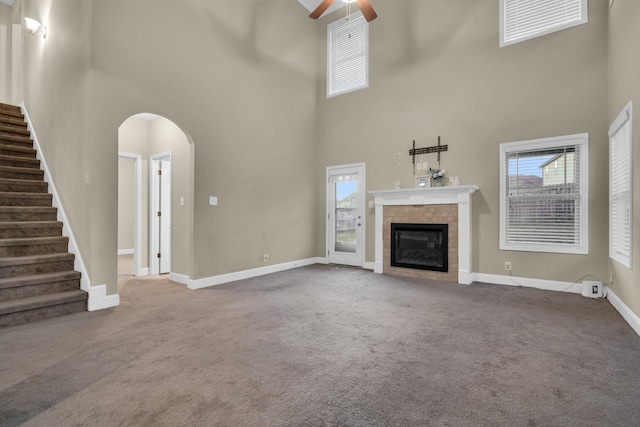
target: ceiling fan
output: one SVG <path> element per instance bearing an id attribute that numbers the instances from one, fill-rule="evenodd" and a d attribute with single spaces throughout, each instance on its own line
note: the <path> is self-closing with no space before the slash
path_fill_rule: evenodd
<path id="1" fill-rule="evenodd" d="M 367 22 L 370 22 L 375 19 L 377 15 L 370 3 L 369 0 L 341 0 L 347 3 L 351 3 L 355 2 L 359 8 Z M 317 19 L 333 4 L 334 0 L 323 0 L 321 4 L 308 16 L 313 19 Z"/>

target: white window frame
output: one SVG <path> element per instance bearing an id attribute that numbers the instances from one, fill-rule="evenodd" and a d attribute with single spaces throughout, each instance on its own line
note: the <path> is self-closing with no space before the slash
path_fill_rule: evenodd
<path id="1" fill-rule="evenodd" d="M 589 194 L 588 180 L 589 174 L 588 167 L 589 163 L 588 148 L 589 133 L 578 134 L 499 144 L 500 145 L 500 241 L 499 246 L 501 250 L 578 254 L 588 254 L 589 245 L 588 220 Z M 524 152 L 564 147 L 566 146 L 576 146 L 580 151 L 578 168 L 580 188 L 580 220 L 578 224 L 579 229 L 580 241 L 574 244 L 531 242 L 507 242 L 507 228 L 508 204 L 507 193 L 508 189 L 507 154 L 515 152 Z"/>
<path id="2" fill-rule="evenodd" d="M 609 131 L 609 235 L 609 257 L 615 261 L 630 269 L 632 268 L 633 200 L 633 182 L 632 147 L 633 143 L 632 122 L 632 101 L 629 101 L 610 126 Z M 615 212 L 620 212 L 623 218 L 618 217 Z"/>
<path id="3" fill-rule="evenodd" d="M 583 24 L 588 22 L 588 0 L 555 0 L 555 5 L 550 5 L 549 2 L 543 2 L 539 0 L 499 0 L 499 7 L 500 13 L 499 17 L 500 29 L 500 47 L 504 47 L 552 33 Z M 520 33 L 508 38 L 507 33 L 508 29 L 507 20 L 508 7 L 507 4 L 511 5 L 519 3 L 524 3 L 525 8 L 529 13 L 535 5 L 540 7 L 536 21 L 539 25 L 535 28 L 530 28 L 528 31 L 523 29 Z M 559 11 L 562 7 L 562 3 L 566 3 L 570 1 L 580 2 L 580 18 L 571 21 L 557 22 L 549 21 L 545 22 L 541 20 L 545 18 L 549 20 L 553 19 L 553 13 Z M 562 16 L 558 12 L 557 17 Z"/>
<path id="4" fill-rule="evenodd" d="M 369 84 L 369 25 L 360 11 L 356 11 L 348 16 L 348 19 L 343 18 L 327 25 L 327 97 L 328 98 L 362 89 L 367 88 Z M 365 59 L 364 70 L 358 70 L 359 73 L 364 72 L 364 76 L 358 76 L 359 78 L 342 88 L 343 89 L 333 90 L 335 80 L 334 65 L 334 54 L 336 47 L 333 41 L 333 36 L 334 32 L 347 31 L 350 25 L 355 30 L 360 30 L 363 32 L 364 52 Z"/>

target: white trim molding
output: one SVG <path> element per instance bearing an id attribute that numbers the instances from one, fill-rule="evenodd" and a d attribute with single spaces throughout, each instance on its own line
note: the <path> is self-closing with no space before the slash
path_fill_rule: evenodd
<path id="1" fill-rule="evenodd" d="M 416 205 L 457 204 L 458 210 L 458 282 L 462 284 L 468 284 L 472 283 L 471 270 L 471 196 L 479 188 L 474 185 L 439 187 L 429 188 L 370 191 L 375 199 L 375 254 L 374 273 L 383 274 L 383 206 Z"/>
<path id="2" fill-rule="evenodd" d="M 322 258 L 310 258 L 301 260 L 278 264 L 230 273 L 198 279 L 192 279 L 185 275 L 177 273 L 170 273 L 169 280 L 186 285 L 190 289 L 200 289 L 246 279 L 252 278 L 305 266 L 322 263 Z"/>
<path id="3" fill-rule="evenodd" d="M 119 305 L 120 301 L 119 294 L 115 294 L 107 295 L 107 284 L 93 286 L 88 290 L 89 295 L 88 304 L 88 311 L 95 311 L 115 307 Z"/>
<path id="4" fill-rule="evenodd" d="M 606 297 L 614 308 L 616 309 L 632 328 L 640 337 L 640 318 L 608 287 L 606 290 Z"/>
<path id="5" fill-rule="evenodd" d="M 509 276 L 479 273 L 472 273 L 471 275 L 473 282 L 477 282 L 490 284 L 510 286 L 535 288 L 545 290 L 582 294 L 583 287 L 582 283 L 576 283 L 520 277 Z"/>
<path id="6" fill-rule="evenodd" d="M 118 255 L 133 255 L 134 253 L 134 249 L 119 249 L 117 252 Z"/>

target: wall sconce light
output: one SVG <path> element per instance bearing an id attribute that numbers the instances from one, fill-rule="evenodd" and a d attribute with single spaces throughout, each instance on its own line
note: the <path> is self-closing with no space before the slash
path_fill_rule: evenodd
<path id="1" fill-rule="evenodd" d="M 31 18 L 25 16 L 25 20 L 27 32 L 33 35 L 42 35 L 44 39 L 46 36 L 47 31 L 46 26 L 44 26 L 39 22 Z"/>

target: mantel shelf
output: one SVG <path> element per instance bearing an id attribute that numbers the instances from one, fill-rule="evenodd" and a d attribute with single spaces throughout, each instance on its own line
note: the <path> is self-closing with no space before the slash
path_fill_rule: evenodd
<path id="1" fill-rule="evenodd" d="M 463 203 L 468 202 L 469 196 L 480 188 L 474 185 L 461 185 L 459 186 L 450 186 L 426 188 L 415 188 L 387 190 L 369 191 L 369 194 L 374 196 L 376 205 L 399 205 L 446 204 Z"/>

